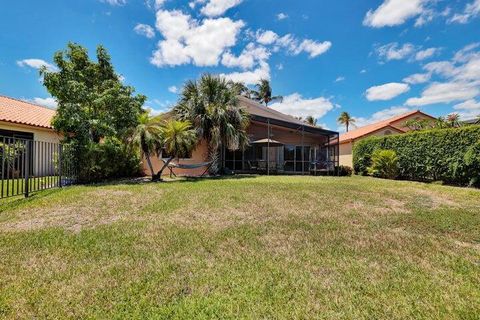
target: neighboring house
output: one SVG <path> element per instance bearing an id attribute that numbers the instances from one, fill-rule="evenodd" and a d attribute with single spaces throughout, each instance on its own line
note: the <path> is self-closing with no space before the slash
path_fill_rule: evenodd
<path id="1" fill-rule="evenodd" d="M 24 139 L 36 141 L 29 144 L 30 148 L 30 159 L 34 159 L 30 166 L 33 175 L 39 175 L 52 174 L 54 171 L 54 160 L 52 154 L 55 154 L 55 148 L 58 148 L 61 137 L 52 127 L 51 121 L 55 114 L 55 110 L 22 101 L 4 96 L 0 96 L 0 154 L 3 159 L 4 145 L 13 146 L 19 152 L 18 145 L 25 145 Z M 15 168 L 18 170 L 24 170 L 20 168 Z M 19 158 L 23 156 L 21 152 Z M 18 160 L 19 163 L 23 162 Z"/>
<path id="2" fill-rule="evenodd" d="M 249 137 L 250 145 L 246 150 L 233 152 L 227 150 L 223 152 L 221 163 L 225 169 L 240 173 L 287 174 L 304 174 L 333 173 L 335 168 L 338 164 L 338 144 L 332 141 L 338 141 L 338 133 L 309 125 L 300 120 L 267 107 L 244 97 L 239 97 L 239 105 L 247 110 L 250 115 L 250 125 L 247 130 Z M 189 158 L 177 160 L 182 165 L 191 165 L 208 162 L 207 145 L 205 141 L 201 141 Z M 207 167 L 193 169 L 173 169 L 176 175 L 201 175 Z M 152 159 L 155 171 L 159 170 L 163 163 L 161 159 Z M 146 167 L 144 172 L 149 172 Z M 168 169 L 163 173 L 168 174 Z"/>
<path id="3" fill-rule="evenodd" d="M 394 134 L 402 134 L 411 130 L 405 125 L 406 121 L 414 119 L 417 120 L 425 119 L 434 121 L 433 120 L 437 119 L 418 110 L 410 112 L 395 117 L 359 128 L 340 135 L 340 165 L 343 165 L 353 167 L 353 157 L 352 150 L 355 143 L 364 138 L 371 136 L 382 136 Z"/>
<path id="4" fill-rule="evenodd" d="M 55 114 L 55 110 L 29 103 L 19 100 L 3 96 L 0 96 L 0 137 L 11 137 L 58 143 L 60 140 L 60 135 L 55 132 L 51 124 L 51 121 Z"/>

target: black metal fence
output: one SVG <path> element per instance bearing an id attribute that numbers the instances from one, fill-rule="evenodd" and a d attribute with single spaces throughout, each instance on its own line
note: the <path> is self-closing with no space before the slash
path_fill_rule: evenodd
<path id="1" fill-rule="evenodd" d="M 72 184 L 76 182 L 76 173 L 73 164 L 72 152 L 68 147 L 58 143 L 49 142 L 0 136 L 0 157 L 1 174 L 0 199 L 22 195 L 28 197 L 31 193 L 42 190 L 60 187 Z"/>

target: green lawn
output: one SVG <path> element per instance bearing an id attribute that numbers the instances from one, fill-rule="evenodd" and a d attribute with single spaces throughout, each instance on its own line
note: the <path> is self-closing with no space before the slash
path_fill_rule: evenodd
<path id="1" fill-rule="evenodd" d="M 358 177 L 346 178 L 316 177 L 242 177 L 229 179 L 93 186 L 80 186 L 44 191 L 28 199 L 3 200 L 0 206 L 0 318 L 75 318 L 242 319 L 419 319 L 480 319 L 480 190 Z"/>

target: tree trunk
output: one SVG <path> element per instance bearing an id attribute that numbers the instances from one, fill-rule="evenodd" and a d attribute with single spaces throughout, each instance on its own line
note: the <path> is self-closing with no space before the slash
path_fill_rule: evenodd
<path id="1" fill-rule="evenodd" d="M 151 160 L 149 155 L 145 153 L 144 154 L 144 155 L 146 158 L 147 163 L 151 173 L 152 178 L 152 182 L 154 180 L 154 176 L 155 174 Z"/>
<path id="2" fill-rule="evenodd" d="M 167 168 L 170 163 L 174 158 L 175 157 L 170 157 L 164 164 L 162 167 L 154 177 L 155 179 L 155 181 L 160 181 L 162 180 L 161 176 L 162 178 L 163 171 Z"/>

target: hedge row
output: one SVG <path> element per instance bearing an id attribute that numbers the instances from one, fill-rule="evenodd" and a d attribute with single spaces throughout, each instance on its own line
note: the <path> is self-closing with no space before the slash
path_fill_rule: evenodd
<path id="1" fill-rule="evenodd" d="M 450 184 L 469 185 L 474 180 L 478 181 L 480 173 L 476 167 L 466 163 L 465 156 L 468 150 L 475 150 L 474 145 L 480 143 L 480 126 L 477 125 L 450 129 L 437 129 L 411 132 L 406 134 L 381 137 L 372 137 L 364 139 L 355 144 L 353 151 L 353 160 L 355 173 L 365 175 L 371 163 L 371 156 L 374 150 L 379 149 L 393 150 L 397 153 L 399 166 L 399 178 L 403 179 L 423 181 L 443 181 Z"/>

